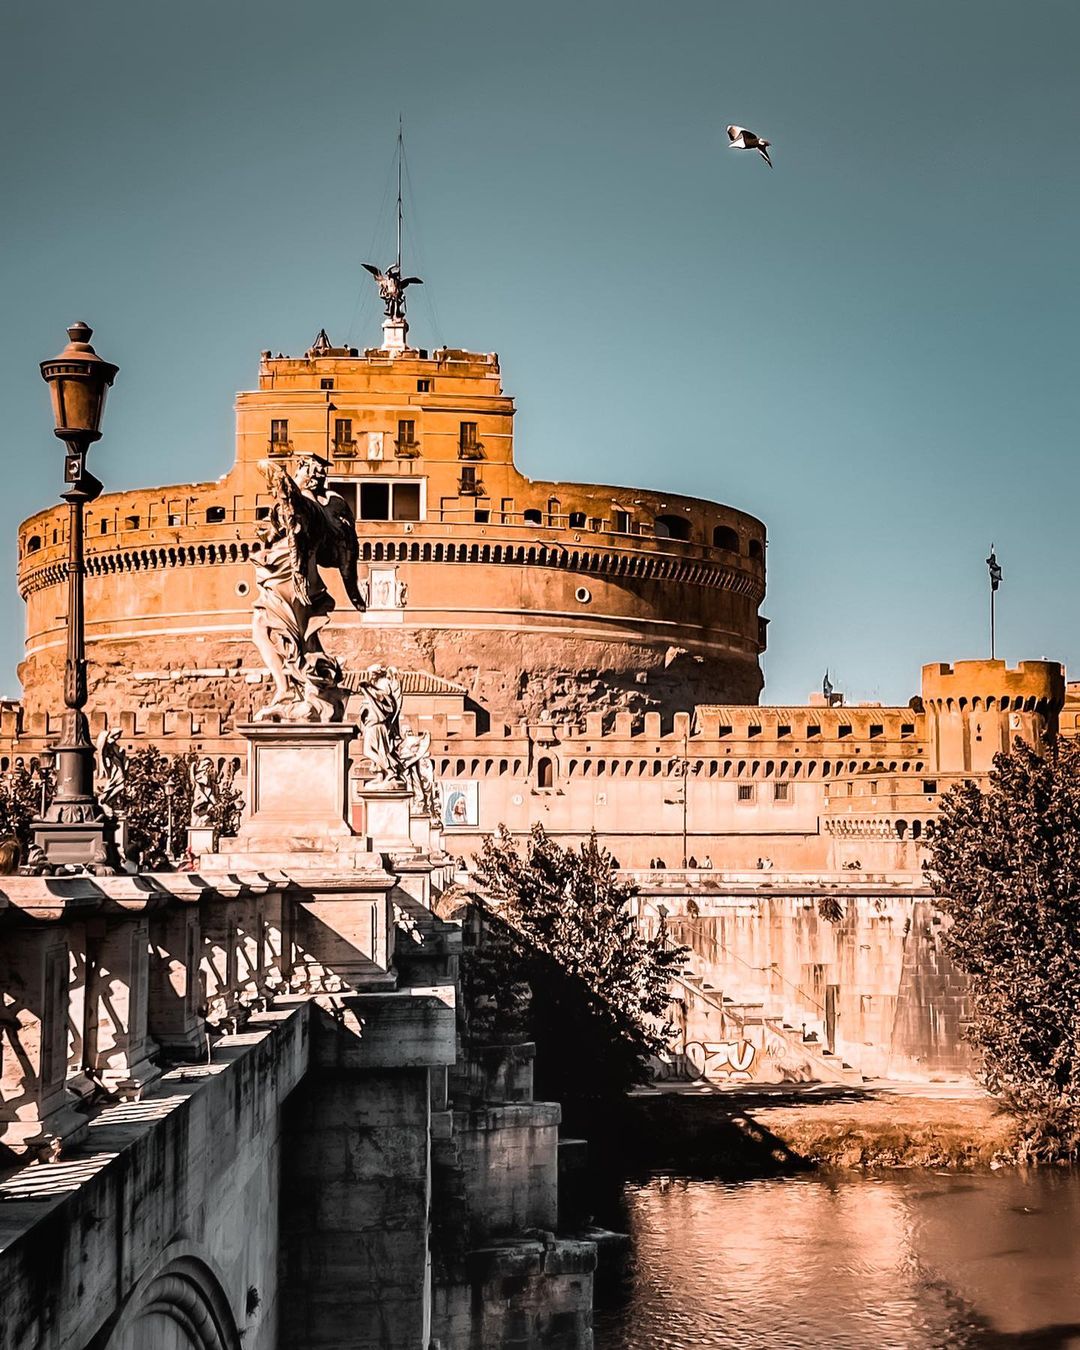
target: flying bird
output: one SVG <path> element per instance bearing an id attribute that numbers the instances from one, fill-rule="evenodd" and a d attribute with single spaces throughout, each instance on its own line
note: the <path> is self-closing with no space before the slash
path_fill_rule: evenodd
<path id="1" fill-rule="evenodd" d="M 737 126 L 731 125 L 726 128 L 730 142 L 729 148 L 744 150 L 756 150 L 770 167 L 774 167 L 768 153 L 769 140 L 759 137 L 747 129 Z"/>

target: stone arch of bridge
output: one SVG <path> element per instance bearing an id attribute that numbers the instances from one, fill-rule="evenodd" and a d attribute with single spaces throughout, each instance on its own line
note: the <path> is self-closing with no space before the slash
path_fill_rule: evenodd
<path id="1" fill-rule="evenodd" d="M 241 1339 L 228 1299 L 220 1282 L 208 1264 L 189 1252 L 180 1253 L 173 1247 L 166 1250 L 155 1265 L 132 1289 L 118 1314 L 89 1346 L 87 1350 L 143 1350 L 150 1345 L 156 1350 L 241 1350 Z"/>

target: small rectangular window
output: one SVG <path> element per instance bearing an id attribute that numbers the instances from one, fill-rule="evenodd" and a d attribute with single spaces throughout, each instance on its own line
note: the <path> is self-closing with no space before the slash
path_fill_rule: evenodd
<path id="1" fill-rule="evenodd" d="M 789 783 L 785 782 L 775 782 L 773 785 L 773 792 L 774 800 L 779 801 L 789 801 Z"/>
<path id="2" fill-rule="evenodd" d="M 431 391 L 432 383 L 430 379 L 422 379 L 417 379 L 416 386 L 417 392 L 425 393 Z"/>
<path id="3" fill-rule="evenodd" d="M 393 503 L 392 518 L 397 521 L 407 521 L 412 522 L 420 520 L 420 483 L 396 483 L 393 487 Z"/>
<path id="4" fill-rule="evenodd" d="M 786 737 L 791 735 L 791 725 L 781 724 L 777 728 L 777 733 L 778 737 Z"/>
<path id="5" fill-rule="evenodd" d="M 883 724 L 871 724 L 870 729 L 870 738 L 873 739 L 882 737 L 884 732 Z"/>
<path id="6" fill-rule="evenodd" d="M 902 738 L 908 738 L 914 735 L 915 728 L 913 723 L 901 723 L 901 734 Z"/>
<path id="7" fill-rule="evenodd" d="M 869 784 L 869 788 L 871 796 L 876 796 L 878 792 L 878 782 L 875 780 L 871 780 Z"/>
<path id="8" fill-rule="evenodd" d="M 206 519 L 207 523 L 221 523 L 225 521 L 225 508 L 221 506 L 213 506 L 206 509 Z"/>
<path id="9" fill-rule="evenodd" d="M 415 419 L 399 419 L 397 425 L 397 446 L 398 450 L 410 449 L 416 445 L 415 426 Z"/>
<path id="10" fill-rule="evenodd" d="M 807 727 L 807 738 L 813 738 L 820 735 L 820 726 L 815 724 L 809 724 Z"/>
<path id="11" fill-rule="evenodd" d="M 268 518 L 270 514 L 271 508 L 266 505 L 260 505 L 255 508 L 255 520 L 263 520 Z"/>
<path id="12" fill-rule="evenodd" d="M 459 446 L 462 451 L 476 450 L 478 444 L 477 429 L 477 423 L 464 421 L 459 424 Z"/>
<path id="13" fill-rule="evenodd" d="M 937 793 L 938 789 L 937 780 L 923 780 L 923 793 L 927 795 L 933 795 Z"/>
<path id="14" fill-rule="evenodd" d="M 718 739 L 719 738 L 731 736 L 733 732 L 733 727 L 730 725 L 723 725 L 718 727 L 717 732 Z"/>
<path id="15" fill-rule="evenodd" d="M 490 517 L 490 511 L 487 509 L 476 509 L 474 513 L 474 523 L 485 524 L 489 523 Z"/>
<path id="16" fill-rule="evenodd" d="M 323 377 L 320 381 L 320 388 L 323 390 L 333 390 L 334 386 L 334 382 L 333 378 L 327 377 Z"/>
<path id="17" fill-rule="evenodd" d="M 838 728 L 838 737 L 850 737 L 852 733 L 852 726 L 849 724 L 841 724 Z"/>
<path id="18" fill-rule="evenodd" d="M 741 803 L 754 801 L 754 785 L 747 783 L 739 783 L 737 790 L 737 800 Z"/>
<path id="19" fill-rule="evenodd" d="M 140 516 L 136 514 L 125 516 L 125 529 L 138 530 L 140 527 Z"/>
<path id="20" fill-rule="evenodd" d="M 283 445 L 288 443 L 288 419 L 272 419 L 271 424 L 271 434 L 270 439 L 272 444 L 279 445 Z"/>
<path id="21" fill-rule="evenodd" d="M 761 736 L 762 727 L 758 724 L 752 724 L 748 726 L 747 733 L 750 738 Z"/>
<path id="22" fill-rule="evenodd" d="M 100 533 L 105 534 L 109 532 L 109 521 L 103 518 L 100 522 Z"/>
<path id="23" fill-rule="evenodd" d="M 477 471 L 475 466 L 463 466 L 461 470 L 460 488 L 462 492 L 475 492 L 477 484 Z"/>
<path id="24" fill-rule="evenodd" d="M 390 516 L 390 484 L 383 482 L 365 482 L 360 485 L 360 520 L 388 520 Z"/>
<path id="25" fill-rule="evenodd" d="M 613 514 L 613 528 L 614 532 L 628 534 L 630 531 L 630 516 L 628 512 L 620 510 L 616 510 Z"/>
<path id="26" fill-rule="evenodd" d="M 342 446 L 351 445 L 353 441 L 352 428 L 352 418 L 335 418 L 334 441 L 336 446 Z"/>
<path id="27" fill-rule="evenodd" d="M 182 516 L 178 513 L 169 513 L 167 517 L 167 524 L 170 526 L 177 527 L 183 524 Z"/>

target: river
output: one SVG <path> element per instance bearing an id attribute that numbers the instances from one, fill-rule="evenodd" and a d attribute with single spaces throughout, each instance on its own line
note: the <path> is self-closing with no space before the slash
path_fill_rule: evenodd
<path id="1" fill-rule="evenodd" d="M 688 1350 L 709 1346 L 741 1350 L 952 1350 L 1069 1350 L 1080 1347 L 1080 1173 L 1002 1170 L 983 1174 L 946 1174 L 922 1171 L 832 1174 L 731 1183 L 662 1176 L 625 1185 L 619 1221 L 632 1240 L 624 1271 L 601 1280 L 597 1298 L 596 1350 Z"/>

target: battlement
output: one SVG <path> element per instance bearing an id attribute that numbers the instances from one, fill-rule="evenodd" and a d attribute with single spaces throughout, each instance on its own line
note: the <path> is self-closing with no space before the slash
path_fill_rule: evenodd
<path id="1" fill-rule="evenodd" d="M 1056 714 L 1065 702 L 1065 681 L 1063 665 L 1055 661 L 1023 661 L 1011 669 L 1004 660 L 966 660 L 953 663 L 931 663 L 922 668 L 923 701 L 949 711 L 1035 711 L 1048 715 Z"/>

